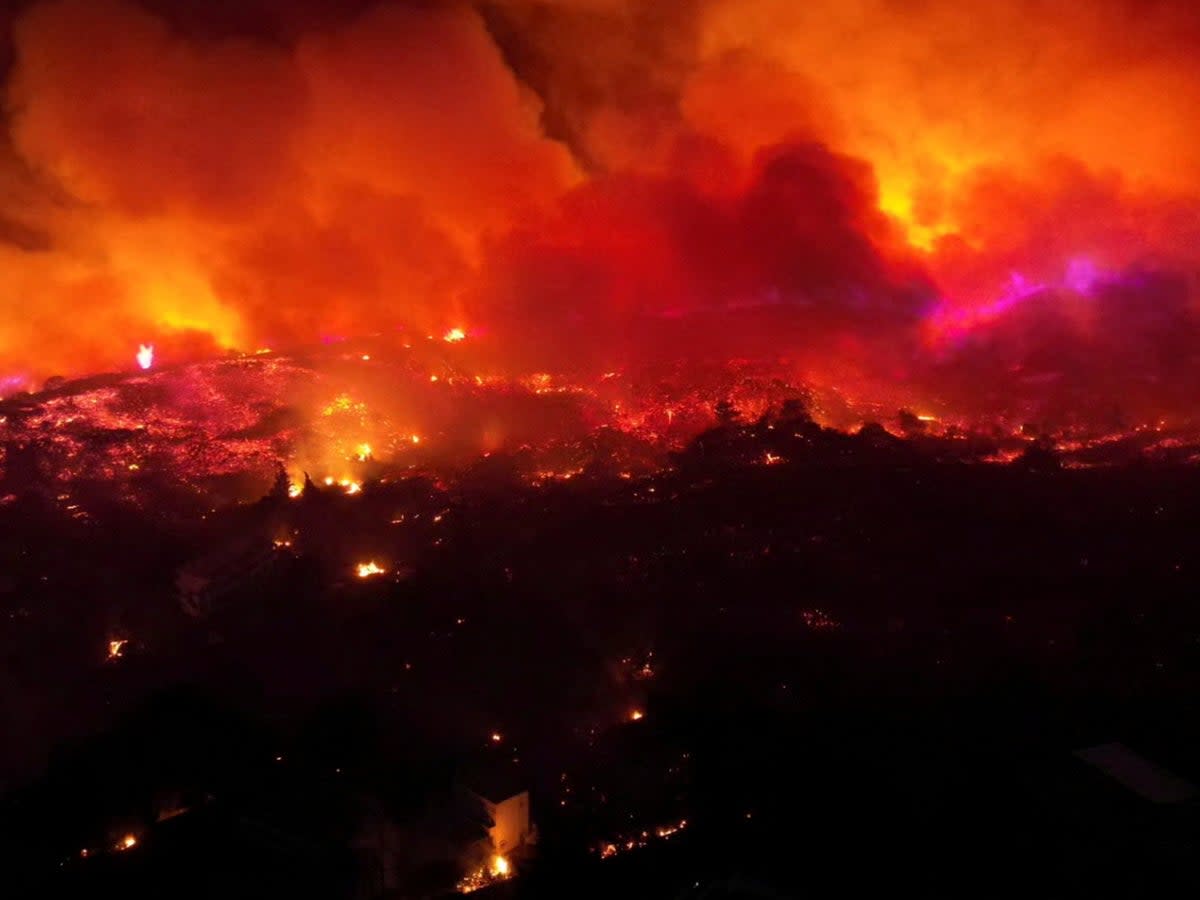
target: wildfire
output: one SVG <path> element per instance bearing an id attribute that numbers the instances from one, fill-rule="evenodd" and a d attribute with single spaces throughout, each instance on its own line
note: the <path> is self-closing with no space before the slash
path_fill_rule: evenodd
<path id="1" fill-rule="evenodd" d="M 367 407 L 365 403 L 353 400 L 349 394 L 341 393 L 322 409 L 322 415 L 329 417 L 345 414 L 355 414 L 360 416 L 366 413 Z"/>
<path id="2" fill-rule="evenodd" d="M 486 864 L 469 873 L 458 882 L 457 888 L 460 893 L 470 893 L 495 883 L 509 879 L 515 874 L 513 867 L 505 856 L 496 853 Z"/>
<path id="3" fill-rule="evenodd" d="M 654 840 L 663 840 L 668 839 L 686 829 L 688 825 L 688 819 L 680 819 L 678 821 L 628 834 L 614 840 L 602 842 L 593 849 L 602 859 L 612 858 L 620 853 L 646 847 Z"/>
<path id="4" fill-rule="evenodd" d="M 127 639 L 117 639 L 108 641 L 108 659 L 116 659 L 122 657 L 124 646 L 128 643 Z"/>
<path id="5" fill-rule="evenodd" d="M 364 380 L 386 367 L 385 336 L 414 351 L 406 376 L 451 388 L 474 374 L 422 368 L 421 344 L 473 342 L 478 333 L 528 373 L 591 358 L 614 394 L 634 382 L 606 360 L 626 356 L 625 334 L 652 327 L 637 350 L 680 358 L 772 358 L 795 346 L 797 368 L 828 385 L 862 371 L 871 401 L 895 407 L 899 381 L 953 409 L 1070 384 L 1123 401 L 1125 385 L 1148 385 L 1182 407 L 1195 374 L 1186 345 L 1200 312 L 1187 278 L 1200 256 L 1187 228 L 1200 197 L 1192 4 L 1162 1 L 1135 18 L 1124 1 L 987 4 L 986 15 L 965 15 L 959 2 L 749 0 L 672 4 L 663 16 L 630 15 L 622 2 L 473 4 L 351 4 L 345 15 L 282 28 L 305 37 L 303 53 L 281 53 L 259 34 L 238 35 L 232 68 L 224 47 L 159 19 L 162 4 L 74 2 L 24 4 L 3 79 L 15 115 L 6 124 L 13 176 L 40 173 L 0 199 L 0 221 L 24 223 L 39 251 L 14 256 L 0 342 L 6 354 L 0 385 L 127 365 L 129 337 L 158 341 L 175 361 L 242 347 L 244 360 L 274 357 L 267 347 L 334 345 Z M 597 104 L 591 88 L 652 70 L 654 106 L 673 110 L 644 141 L 649 108 L 639 92 L 616 91 Z M 525 87 L 534 80 L 572 132 L 572 147 L 530 120 Z M 683 403 L 656 409 L 657 429 L 688 430 Z M 557 370 L 537 391 L 584 393 Z M 924 332 L 944 318 L 949 339 L 929 354 Z M 208 137 L 179 151 L 178 121 Z M 1063 360 L 1062 371 L 1035 372 L 1025 358 Z M 138 368 L 154 367 L 153 343 L 136 350 Z M 996 340 L 958 342 L 960 332 L 991 330 Z M 458 61 L 459 79 L 438 78 L 444 58 Z M 1061 85 L 1070 85 L 1068 110 L 1056 109 Z M 521 53 L 494 38 L 521 34 Z M 79 54 L 78 34 L 93 35 L 90 54 Z M 412 47 L 444 46 L 444 54 L 411 53 Z M 22 296 L 46 305 L 31 316 Z M 402 284 L 403 303 L 383 303 Z"/>
<path id="6" fill-rule="evenodd" d="M 355 570 L 357 577 L 363 579 L 385 574 L 387 570 L 381 567 L 374 561 L 369 561 L 356 564 Z"/>
<path id="7" fill-rule="evenodd" d="M 325 485 L 331 487 L 336 485 L 342 488 L 347 495 L 355 495 L 362 492 L 362 483 L 349 478 L 334 479 L 332 476 L 327 476 L 322 480 Z"/>
<path id="8" fill-rule="evenodd" d="M 126 834 L 115 846 L 114 850 L 121 851 L 126 851 L 133 848 L 138 842 L 136 837 L 132 834 Z"/>
<path id="9" fill-rule="evenodd" d="M 644 714 L 642 710 L 636 708 L 630 711 L 629 716 L 630 721 L 639 721 L 644 718 Z"/>
<path id="10" fill-rule="evenodd" d="M 801 615 L 802 620 L 807 627 L 814 630 L 835 630 L 840 628 L 840 623 L 821 609 L 814 608 L 802 610 Z"/>
<path id="11" fill-rule="evenodd" d="M 427 373 L 408 374 L 419 403 L 394 406 L 378 397 L 368 406 L 355 391 L 335 387 L 312 406 L 308 423 L 248 437 L 266 410 L 284 407 L 303 385 L 326 374 L 323 368 L 285 355 L 249 356 L 185 366 L 154 376 L 171 390 L 147 395 L 143 379 L 100 384 L 44 397 L 25 416 L 0 421 L 0 443 L 39 441 L 62 464 L 57 477 L 66 489 L 78 480 L 108 479 L 128 488 L 132 498 L 154 485 L 146 472 L 167 472 L 183 480 L 261 473 L 283 453 L 289 475 L 288 496 L 301 496 L 304 470 L 319 471 L 316 481 L 352 497 L 366 494 L 364 470 L 369 446 L 373 477 L 389 481 L 423 469 L 440 468 L 439 476 L 454 477 L 455 470 L 498 451 L 530 450 L 518 477 L 539 488 L 572 483 L 591 468 L 588 432 L 572 430 L 537 439 L 505 419 L 504 404 L 546 391 L 557 404 L 560 389 L 594 419 L 567 426 L 606 434 L 614 441 L 613 475 L 634 483 L 665 465 L 668 452 L 678 450 L 712 422 L 713 397 L 728 396 L 747 434 L 761 415 L 777 411 L 798 386 L 779 365 L 722 365 L 712 386 L 701 388 L 686 382 L 668 389 L 681 392 L 664 398 L 656 378 L 623 379 L 619 398 L 606 397 L 594 378 L 546 374 L 488 377 L 481 387 L 468 375 L 433 389 L 449 393 L 437 405 L 420 396 Z M 1189 419 L 1159 423 L 1152 427 L 1133 426 L 1117 432 L 1080 425 L 1050 435 L 1064 465 L 1131 458 L 1177 448 L 1176 455 L 1188 455 L 1199 431 Z M 945 450 L 974 463 L 1009 463 L 1027 453 L 1030 439 L 1012 417 L 978 425 L 965 415 L 940 413 L 935 421 L 926 421 L 929 407 L 912 403 L 926 439 L 948 441 Z M 755 465 L 782 466 L 803 459 L 807 448 L 794 442 L 803 435 L 779 429 L 770 444 L 739 460 Z M 816 402 L 811 409 L 824 428 L 843 432 L 869 420 L 888 420 L 842 395 L 843 412 L 835 420 Z M 398 447 L 414 451 L 388 471 L 374 465 L 384 445 L 402 460 Z M 498 423 L 475 438 L 469 432 L 491 414 Z M 408 369 L 382 357 L 378 366 L 400 377 Z M 675 427 L 666 434 L 664 409 L 676 410 Z M 195 396 L 204 402 L 182 408 L 176 398 Z M 654 484 L 647 482 L 638 492 L 656 498 Z M 899 438 L 911 439 L 904 428 L 897 428 Z"/>

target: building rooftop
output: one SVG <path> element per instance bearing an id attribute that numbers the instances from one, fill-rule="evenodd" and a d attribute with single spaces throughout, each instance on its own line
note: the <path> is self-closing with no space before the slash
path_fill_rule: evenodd
<path id="1" fill-rule="evenodd" d="M 458 769 L 457 781 L 466 788 L 495 804 L 528 790 L 528 781 L 520 768 L 509 759 L 500 759 L 494 760 L 480 759 L 465 764 Z"/>

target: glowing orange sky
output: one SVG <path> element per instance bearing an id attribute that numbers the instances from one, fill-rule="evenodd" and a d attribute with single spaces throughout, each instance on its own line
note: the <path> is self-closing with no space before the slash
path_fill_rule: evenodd
<path id="1" fill-rule="evenodd" d="M 352 14 L 299 17 L 285 34 L 190 29 L 131 0 L 44 0 L 31 4 L 12 24 L 13 66 L 6 85 L 9 141 L 0 159 L 0 259 L 6 275 L 0 329 L 0 377 L 26 379 L 132 366 L 139 343 L 155 342 L 161 361 L 409 328 L 436 331 L 467 324 L 503 342 L 543 323 L 568 345 L 621 341 L 640 316 L 687 316 L 711 307 L 771 304 L 796 312 L 788 342 L 854 347 L 863 336 L 901 356 L 940 351 L 947 321 L 972 329 L 992 318 L 955 311 L 999 308 L 1015 277 L 1058 289 L 1081 264 L 1107 278 L 1142 265 L 1192 273 L 1200 244 L 1199 15 L 1184 3 L 896 0 L 587 0 L 362 4 Z M 1072 334 L 1093 341 L 1097 319 L 1072 313 Z"/>

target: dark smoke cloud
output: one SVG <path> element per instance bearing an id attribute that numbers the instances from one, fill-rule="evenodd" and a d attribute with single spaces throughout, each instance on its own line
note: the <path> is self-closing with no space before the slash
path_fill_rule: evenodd
<path id="1" fill-rule="evenodd" d="M 827 341 L 839 330 L 869 336 L 915 331 L 932 289 L 912 259 L 889 259 L 881 249 L 897 239 L 891 223 L 876 210 L 877 197 L 869 167 L 813 143 L 768 148 L 745 174 L 735 170 L 716 148 L 684 149 L 674 176 L 616 175 L 592 179 L 567 197 L 551 219 L 511 233 L 494 249 L 483 282 L 489 290 L 479 301 L 480 311 L 495 314 L 500 341 L 523 355 L 542 353 L 577 359 L 590 350 L 614 363 L 625 354 L 674 356 L 702 350 L 739 352 L 765 327 L 787 326 L 793 335 L 810 343 Z M 720 333 L 697 345 L 695 334 L 669 323 L 698 317 L 720 322 Z M 689 342 L 674 346 L 657 344 L 673 333 L 689 333 Z M 775 352 L 800 354 L 803 348 L 780 341 Z M 687 178 L 692 173 L 716 178 L 713 186 Z"/>

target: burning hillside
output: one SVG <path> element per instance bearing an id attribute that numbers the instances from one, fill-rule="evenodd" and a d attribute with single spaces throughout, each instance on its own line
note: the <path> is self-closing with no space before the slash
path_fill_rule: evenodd
<path id="1" fill-rule="evenodd" d="M 1191 422 L 1109 423 L 1105 428 L 1070 420 L 1031 422 L 1004 416 L 986 421 L 865 404 L 833 389 L 814 387 L 797 378 L 795 364 L 737 361 L 705 367 L 693 363 L 590 374 L 580 370 L 512 376 L 479 369 L 480 361 L 429 336 L 404 349 L 376 343 L 341 344 L 299 354 L 260 353 L 139 372 L 51 382 L 44 391 L 0 400 L 0 496 L 38 489 L 76 517 L 87 517 L 87 496 L 145 505 L 168 496 L 197 512 L 261 497 L 284 475 L 294 497 L 307 481 L 355 495 L 369 484 L 422 476 L 453 482 L 491 472 L 537 485 L 581 476 L 630 479 L 677 465 L 679 452 L 720 446 L 727 462 L 771 464 L 815 456 L 808 427 L 836 442 L 857 431 L 870 444 L 872 432 L 935 458 L 965 462 L 1012 462 L 1036 446 L 1057 454 L 1069 465 L 1099 465 L 1143 458 L 1191 460 L 1198 435 Z"/>
<path id="2" fill-rule="evenodd" d="M 585 371 L 577 386 L 608 372 L 788 358 L 787 380 L 834 390 L 865 406 L 906 407 L 979 423 L 1050 420 L 1110 429 L 1189 417 L 1197 381 L 1195 276 L 1200 225 L 1194 109 L 1200 82 L 1192 46 L 1200 21 L 1193 3 L 1104 1 L 1087 8 L 1057 0 L 919 4 L 705 0 L 448 0 L 426 3 L 255 0 L 232 9 L 178 0 L 29 0 L 11 17 L 5 82 L 7 142 L 0 163 L 0 252 L 7 276 L 0 337 L 0 395 L 38 388 L 45 379 L 132 367 L 160 366 L 377 335 L 393 360 L 416 333 L 481 346 L 479 370 L 518 383 L 526 373 Z M 236 434 L 290 383 L 287 409 L 306 405 L 304 364 L 275 359 L 195 369 L 197 395 L 261 375 L 203 435 Z M 357 440 L 388 454 L 459 413 L 426 408 Z M 92 404 L 153 403 L 124 396 L 165 386 L 155 376 L 90 395 Z M 125 447 L 103 466 L 139 465 Z M 171 424 L 129 420 L 118 427 L 170 430 Z M 270 456 L 260 434 L 243 450 Z"/>
<path id="3" fill-rule="evenodd" d="M 529 477 L 567 477 L 597 467 L 641 474 L 661 466 L 667 453 L 713 423 L 712 392 L 730 386 L 741 410 L 758 414 L 796 392 L 760 373 L 744 373 L 740 385 L 703 384 L 671 374 L 643 386 L 615 371 L 580 380 L 541 372 L 517 378 L 469 373 L 460 363 L 420 346 L 390 353 L 366 352 L 366 344 L 288 356 L 263 353 L 135 374 L 98 376 L 71 382 L 54 382 L 40 394 L 15 396 L 0 404 L 0 438 L 6 450 L 0 468 L 13 488 L 39 483 L 65 491 L 88 484 L 135 500 L 146 489 L 184 490 L 203 504 L 258 497 L 271 485 L 281 464 L 297 490 L 307 477 L 357 493 L 367 480 L 421 473 L 456 474 L 496 454 L 515 460 Z"/>
<path id="4" fill-rule="evenodd" d="M 1200 690 L 1200 612 L 1194 547 L 1200 512 L 1200 3 L 1184 0 L 12 0 L 0 9 L 0 563 L 0 722 L 0 848 L 12 896 L 235 896 L 430 897 L 454 889 L 535 897 L 716 896 L 797 891 L 875 894 L 907 882 L 949 896 L 980 880 L 1055 893 L 1197 894 L 1185 853 L 1200 768 L 1191 702 Z M 1153 803 L 1121 801 L 1064 769 L 1082 760 Z"/>

